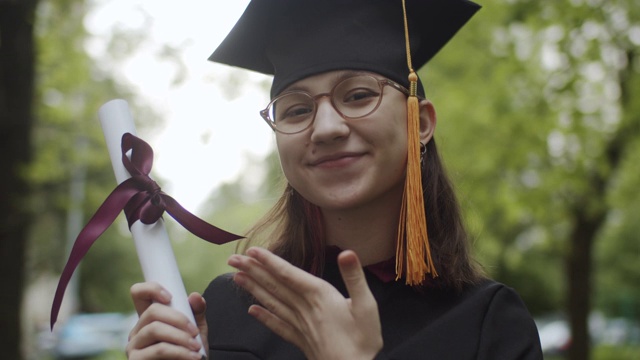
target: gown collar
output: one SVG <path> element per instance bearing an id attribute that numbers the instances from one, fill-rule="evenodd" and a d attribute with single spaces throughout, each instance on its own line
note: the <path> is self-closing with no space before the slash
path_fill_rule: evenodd
<path id="1" fill-rule="evenodd" d="M 363 268 L 373 275 L 379 280 L 384 283 L 387 283 L 396 280 L 395 265 L 395 255 L 389 259 L 365 266 Z M 325 254 L 327 264 L 328 263 L 334 263 L 337 261 L 337 257 L 342 250 L 342 249 L 336 246 L 330 245 L 326 247 Z"/>

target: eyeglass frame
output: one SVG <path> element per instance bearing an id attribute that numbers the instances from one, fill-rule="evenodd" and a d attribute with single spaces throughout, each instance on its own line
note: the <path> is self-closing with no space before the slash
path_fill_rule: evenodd
<path id="1" fill-rule="evenodd" d="M 318 99 L 322 97 L 329 97 L 331 105 L 338 114 L 346 120 L 359 119 L 370 115 L 376 111 L 382 102 L 382 98 L 384 93 L 384 86 L 390 86 L 408 96 L 410 95 L 409 90 L 396 82 L 386 78 L 382 79 L 377 78 L 372 75 L 360 74 L 348 77 L 335 84 L 329 92 L 313 95 L 307 91 L 299 90 L 286 91 L 273 98 L 263 110 L 260 110 L 260 114 L 263 119 L 272 129 L 272 130 L 285 135 L 292 135 L 300 133 L 310 128 L 313 124 L 317 115 L 318 105 Z M 345 115 L 338 109 L 334 103 L 333 96 L 335 89 L 344 82 L 352 79 L 356 77 L 368 77 L 374 79 L 379 84 L 380 94 L 379 99 L 375 107 L 370 111 L 363 115 L 355 117 L 350 117 Z M 314 101 L 313 117 L 307 126 L 300 130 L 293 132 L 284 132 L 278 129 L 275 121 L 269 118 L 269 112 L 274 103 L 278 100 L 290 94 L 301 94 L 309 96 Z M 419 101 L 425 99 L 422 97 L 418 96 Z"/>

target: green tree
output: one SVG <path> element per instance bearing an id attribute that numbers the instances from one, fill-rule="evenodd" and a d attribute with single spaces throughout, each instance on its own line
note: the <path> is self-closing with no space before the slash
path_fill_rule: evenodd
<path id="1" fill-rule="evenodd" d="M 242 235 L 277 201 L 284 187 L 279 161 L 276 153 L 272 152 L 263 158 L 249 159 L 248 163 L 236 180 L 219 186 L 208 198 L 203 205 L 201 211 L 205 220 L 226 230 Z M 182 229 L 170 224 L 169 228 L 173 230 L 172 239 L 185 239 L 188 241 L 176 241 L 175 248 L 177 257 L 182 260 L 179 265 L 187 288 L 196 291 L 203 291 L 210 281 L 217 275 L 235 270 L 226 264 L 228 256 L 237 250 L 238 242 L 219 246 L 209 244 L 186 232 Z"/>
<path id="2" fill-rule="evenodd" d="M 632 165 L 640 134 L 640 121 L 637 110 L 638 86 L 639 7 L 636 1 L 495 1 L 484 1 L 485 8 L 456 41 L 460 44 L 436 59 L 427 73 L 433 80 L 432 96 L 448 118 L 438 122 L 438 140 L 444 140 L 445 153 L 462 193 L 468 220 L 478 239 L 478 251 L 492 275 L 517 288 L 535 313 L 550 310 L 563 302 L 570 320 L 573 336 L 570 358 L 589 359 L 588 313 L 592 310 L 594 249 L 598 241 L 607 242 L 615 235 L 617 244 L 632 249 L 634 240 L 629 231 L 637 221 L 631 210 L 636 194 L 628 189 L 640 178 L 637 167 Z M 621 265 L 611 263 L 600 272 L 612 274 L 626 270 Z M 475 54 L 470 62 L 468 52 Z"/>
<path id="3" fill-rule="evenodd" d="M 104 141 L 97 120 L 97 110 L 102 103 L 111 98 L 127 96 L 107 75 L 101 74 L 84 50 L 84 41 L 88 38 L 82 21 L 88 5 L 84 0 L 44 1 L 38 9 L 38 47 L 40 56 L 38 61 L 37 122 L 34 131 L 34 144 L 35 158 L 29 174 L 33 185 L 34 224 L 32 232 L 33 244 L 29 261 L 30 273 L 34 276 L 47 272 L 59 273 L 69 250 L 69 243 L 77 234 L 69 234 L 69 217 L 74 207 L 79 211 L 82 225 L 115 185 L 108 155 L 105 150 Z M 118 238 L 118 231 L 110 231 L 104 237 Z M 91 265 L 82 266 L 81 272 L 91 269 Z M 110 273 L 102 269 L 95 275 Z M 110 242 L 106 238 L 100 242 Z M 87 305 L 90 309 L 96 305 Z M 95 261 L 84 261 L 91 264 Z"/>
<path id="4" fill-rule="evenodd" d="M 89 35 L 83 25 L 84 16 L 90 8 L 89 2 L 84 0 L 41 1 L 36 12 L 36 44 L 39 56 L 36 65 L 37 81 L 33 107 L 35 120 L 31 134 L 33 161 L 23 172 L 31 183 L 29 207 L 31 219 L 28 253 L 26 264 L 30 284 L 42 278 L 53 278 L 56 282 L 67 257 L 70 245 L 80 229 L 116 185 L 97 117 L 97 110 L 106 101 L 115 98 L 129 99 L 138 125 L 157 123 L 157 116 L 142 106 L 132 93 L 113 79 L 111 70 L 88 55 L 84 47 Z M 128 289 L 132 283 L 141 279 L 134 248 L 123 220 L 119 219 L 96 243 L 78 268 L 79 282 L 79 302 L 77 310 L 93 312 L 100 311 L 128 311 L 131 307 Z M 133 39 L 114 34 L 111 40 L 111 51 L 107 60 L 125 56 L 127 51 L 137 42 L 144 41 L 138 37 Z M 41 316 L 35 321 L 48 321 L 41 309 L 30 309 L 29 316 Z M 43 299 L 39 307 L 49 307 L 53 298 L 52 292 L 49 299 Z M 69 292 L 65 304 L 73 302 L 73 292 Z M 36 329 L 30 328 L 26 332 L 33 333 Z"/>

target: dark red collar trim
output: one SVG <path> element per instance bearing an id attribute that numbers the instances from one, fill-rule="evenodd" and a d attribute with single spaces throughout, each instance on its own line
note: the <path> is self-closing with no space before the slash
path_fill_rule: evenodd
<path id="1" fill-rule="evenodd" d="M 383 282 L 386 283 L 396 280 L 395 265 L 395 256 L 386 260 L 366 266 L 363 268 Z M 326 262 L 330 262 L 335 263 L 339 254 L 343 250 L 336 246 L 327 246 L 325 249 Z"/>

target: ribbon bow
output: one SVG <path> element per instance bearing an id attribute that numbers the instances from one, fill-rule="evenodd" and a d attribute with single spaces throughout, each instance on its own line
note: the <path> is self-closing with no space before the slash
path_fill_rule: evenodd
<path id="1" fill-rule="evenodd" d="M 79 234 L 74 244 L 58 284 L 52 307 L 51 318 L 51 329 L 55 323 L 66 288 L 74 271 L 91 246 L 104 231 L 111 225 L 122 210 L 124 210 L 130 228 L 138 220 L 145 224 L 152 224 L 159 220 L 165 211 L 186 229 L 198 237 L 215 244 L 224 244 L 242 237 L 222 230 L 200 219 L 181 206 L 175 199 L 161 191 L 157 183 L 149 177 L 153 161 L 153 150 L 146 142 L 129 133 L 125 133 L 122 137 L 121 147 L 123 164 L 131 176 L 116 187 L 106 199 Z M 131 159 L 125 154 L 131 149 Z"/>

